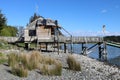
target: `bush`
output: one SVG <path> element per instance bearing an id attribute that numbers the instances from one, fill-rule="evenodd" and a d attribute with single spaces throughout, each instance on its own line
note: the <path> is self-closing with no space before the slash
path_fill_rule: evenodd
<path id="1" fill-rule="evenodd" d="M 16 36 L 17 32 L 18 31 L 16 27 L 10 26 L 4 26 L 0 33 L 0 36 Z"/>
<path id="2" fill-rule="evenodd" d="M 69 69 L 77 71 L 81 71 L 80 63 L 77 61 L 76 60 L 72 55 L 68 55 L 67 62 Z"/>
<path id="3" fill-rule="evenodd" d="M 41 71 L 43 75 L 48 75 L 52 76 L 55 75 L 60 76 L 62 72 L 62 66 L 61 61 L 60 63 L 57 59 L 55 62 L 56 63 L 49 65 L 51 64 L 43 64 L 41 68 L 40 67 L 40 71 Z"/>
<path id="4" fill-rule="evenodd" d="M 28 70 L 25 68 L 24 67 L 22 64 L 18 64 L 20 65 L 16 64 L 13 68 L 12 66 L 12 72 L 13 74 L 18 76 L 21 77 L 27 77 L 28 73 Z"/>
<path id="5" fill-rule="evenodd" d="M 43 56 L 43 55 L 36 51 L 34 51 L 30 54 L 26 54 L 22 53 L 23 54 L 18 54 L 12 53 L 8 55 L 8 61 L 9 67 L 10 65 L 12 69 L 12 73 L 15 75 L 22 77 L 26 77 L 28 73 L 28 70 L 39 69 L 42 73 L 44 75 L 61 75 L 62 70 L 62 66 L 61 62 L 50 57 Z"/>
<path id="6" fill-rule="evenodd" d="M 10 53 L 8 56 L 8 65 L 12 67 L 14 67 L 20 60 L 19 55 L 14 53 Z"/>

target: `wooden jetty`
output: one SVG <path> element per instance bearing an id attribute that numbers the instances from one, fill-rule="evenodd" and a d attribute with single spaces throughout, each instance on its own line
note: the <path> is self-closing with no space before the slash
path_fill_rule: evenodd
<path id="1" fill-rule="evenodd" d="M 104 59 L 108 59 L 107 58 L 106 43 L 104 42 L 103 37 L 97 37 L 93 36 L 89 37 L 73 36 L 66 30 L 58 24 L 57 20 L 46 19 L 42 17 L 39 18 L 32 22 L 25 28 L 24 33 L 24 34 L 19 37 L 13 37 L 9 38 L 8 36 L 8 40 L 6 37 L 5 40 L 7 40 L 9 42 L 24 42 L 25 44 L 25 48 L 28 49 L 29 49 L 29 45 L 34 42 L 35 44 L 36 42 L 36 49 L 41 49 L 41 44 L 45 44 L 46 48 L 45 46 L 46 50 L 49 48 L 47 48 L 49 44 L 51 44 L 55 46 L 56 45 L 57 45 L 58 53 L 59 54 L 60 45 L 63 44 L 64 44 L 64 52 L 66 53 L 67 48 L 66 45 L 69 44 L 70 44 L 71 54 L 73 53 L 72 50 L 73 49 L 72 46 L 74 44 L 82 44 L 82 49 L 81 53 L 84 55 L 87 55 L 90 50 L 97 46 L 98 46 L 99 52 L 99 56 L 100 60 L 103 56 Z M 65 31 L 69 36 L 66 37 L 61 31 L 61 29 Z M 90 47 L 87 47 L 86 44 L 88 43 L 94 43 L 94 45 Z"/>

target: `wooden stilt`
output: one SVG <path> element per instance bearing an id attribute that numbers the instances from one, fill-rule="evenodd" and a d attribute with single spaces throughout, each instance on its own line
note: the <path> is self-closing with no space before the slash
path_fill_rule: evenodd
<path id="1" fill-rule="evenodd" d="M 86 57 L 88 53 L 87 49 L 87 46 L 83 47 L 85 48 L 84 54 Z"/>
<path id="2" fill-rule="evenodd" d="M 64 53 L 66 53 L 66 43 L 64 43 Z"/>
<path id="3" fill-rule="evenodd" d="M 81 44 L 82 48 L 81 46 L 82 50 L 82 54 L 84 54 L 83 49 L 84 51 L 84 43 Z"/>
<path id="4" fill-rule="evenodd" d="M 70 53 L 72 54 L 72 42 L 70 45 L 71 49 Z"/>
<path id="5" fill-rule="evenodd" d="M 40 52 L 41 50 L 41 43 L 39 43 L 40 47 Z"/>
<path id="6" fill-rule="evenodd" d="M 25 49 L 29 50 L 27 49 L 29 49 L 28 43 L 25 43 Z"/>
<path id="7" fill-rule="evenodd" d="M 48 51 L 48 43 L 46 43 L 46 51 Z"/>
<path id="8" fill-rule="evenodd" d="M 104 46 L 103 57 L 104 60 L 107 61 L 107 46 L 105 41 L 103 44 Z"/>
<path id="9" fill-rule="evenodd" d="M 98 47 L 99 53 L 99 59 L 101 60 L 102 55 L 101 52 L 102 47 L 101 49 L 101 43 L 98 43 Z"/>
<path id="10" fill-rule="evenodd" d="M 73 45 L 72 40 L 72 35 L 71 38 L 71 44 L 70 42 L 71 46 L 71 55 L 72 53 L 72 49 L 73 51 L 72 47 L 72 43 Z"/>
<path id="11" fill-rule="evenodd" d="M 82 53 L 83 55 L 87 55 L 87 46 L 83 44 L 85 43 L 82 43 L 82 44 Z"/>
<path id="12" fill-rule="evenodd" d="M 59 53 L 59 42 L 57 42 L 57 43 L 58 55 Z"/>

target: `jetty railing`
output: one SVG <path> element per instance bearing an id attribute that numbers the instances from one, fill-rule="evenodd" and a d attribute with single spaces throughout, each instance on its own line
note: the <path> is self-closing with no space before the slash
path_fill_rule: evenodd
<path id="1" fill-rule="evenodd" d="M 101 37 L 94 37 L 96 36 L 90 37 L 85 37 L 77 36 L 79 37 L 73 36 L 72 37 L 72 42 L 75 43 L 85 43 L 87 40 L 87 43 L 92 43 L 103 42 L 103 38 Z M 0 39 L 10 42 L 15 42 L 20 38 L 18 37 L 6 37 L 0 36 Z M 69 43 L 71 41 L 71 37 L 59 36 L 59 42 L 62 43 Z M 45 39 L 38 39 L 38 42 L 54 42 L 54 38 L 57 42 L 57 39 L 56 38 L 52 36 L 51 38 Z M 31 40 L 37 39 L 33 37 L 33 39 Z"/>

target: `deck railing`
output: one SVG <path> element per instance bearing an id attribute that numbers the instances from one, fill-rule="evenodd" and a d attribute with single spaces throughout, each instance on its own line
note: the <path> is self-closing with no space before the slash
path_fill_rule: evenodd
<path id="1" fill-rule="evenodd" d="M 78 36 L 78 37 L 73 36 L 71 39 L 71 37 L 59 36 L 59 39 L 56 38 L 58 37 L 54 37 L 52 36 L 51 38 L 45 39 L 47 38 L 43 39 L 45 38 L 40 39 L 39 37 L 38 42 L 52 42 L 56 41 L 57 43 L 57 41 L 67 43 L 71 42 L 72 39 L 72 43 L 86 43 L 84 42 L 89 43 L 103 42 L 103 38 L 101 37 L 82 37 Z M 18 37 L 4 37 L 0 36 L 0 39 L 10 42 L 15 42 L 20 38 Z M 30 40 L 34 41 L 32 40 L 36 39 L 38 38 L 36 38 L 34 38 Z M 28 41 L 29 43 L 29 40 Z"/>

